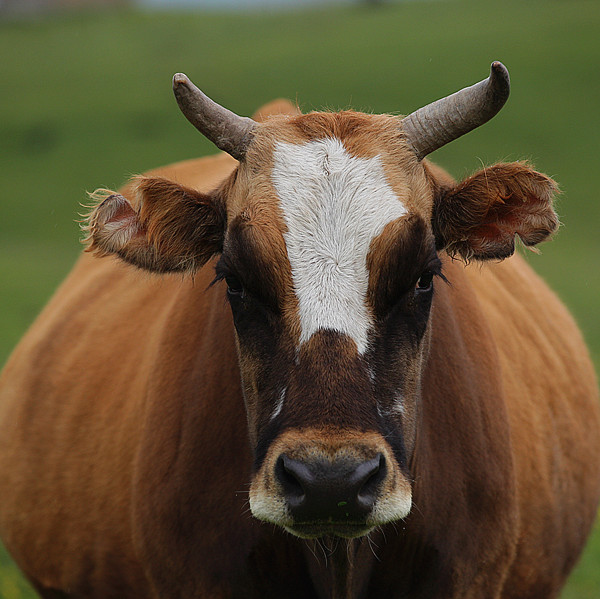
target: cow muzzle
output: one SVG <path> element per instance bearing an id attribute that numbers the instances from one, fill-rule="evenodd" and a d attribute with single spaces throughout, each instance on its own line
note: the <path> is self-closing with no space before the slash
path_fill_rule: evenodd
<path id="1" fill-rule="evenodd" d="M 398 467 L 391 451 L 381 436 L 374 433 L 358 442 L 351 440 L 319 440 L 309 433 L 297 434 L 286 433 L 271 449 L 250 488 L 250 508 L 255 517 L 281 526 L 296 536 L 307 538 L 330 536 L 352 538 L 366 535 L 375 527 L 404 517 L 409 513 L 411 505 L 411 491 L 409 483 Z"/>

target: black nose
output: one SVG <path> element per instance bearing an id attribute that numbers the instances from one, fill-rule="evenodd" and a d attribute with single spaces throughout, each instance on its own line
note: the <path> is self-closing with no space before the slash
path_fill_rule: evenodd
<path id="1" fill-rule="evenodd" d="M 290 512 L 296 522 L 328 521 L 333 522 L 363 522 L 374 506 L 380 486 L 386 475 L 385 457 L 380 453 L 368 461 L 361 461 L 345 458 L 331 462 L 326 460 L 297 460 L 283 454 L 278 458 L 275 469 L 275 474 L 282 487 Z"/>

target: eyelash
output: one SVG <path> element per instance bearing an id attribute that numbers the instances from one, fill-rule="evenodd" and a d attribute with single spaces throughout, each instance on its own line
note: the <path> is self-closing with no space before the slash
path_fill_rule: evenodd
<path id="1" fill-rule="evenodd" d="M 210 287 L 223 280 L 227 283 L 227 294 L 239 296 L 244 294 L 244 287 L 238 277 L 232 274 L 223 268 L 219 268 L 219 263 L 216 269 L 216 273 L 214 278 L 210 285 Z"/>

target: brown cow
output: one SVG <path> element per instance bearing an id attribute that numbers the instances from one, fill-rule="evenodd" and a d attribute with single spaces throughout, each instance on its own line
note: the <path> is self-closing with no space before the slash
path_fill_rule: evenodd
<path id="1" fill-rule="evenodd" d="M 596 380 L 580 334 L 565 308 L 520 257 L 512 257 L 516 235 L 529 247 L 548 237 L 558 225 L 551 205 L 555 182 L 522 163 L 494 165 L 457 184 L 423 157 L 494 116 L 508 96 L 508 73 L 495 62 L 489 79 L 403 118 L 350 112 L 301 114 L 281 103 L 263 111 L 264 122 L 240 118 L 210 101 L 182 75 L 174 78 L 176 97 L 186 116 L 227 154 L 167 166 L 132 182 L 119 193 L 99 193 L 88 222 L 89 248 L 98 255 L 116 254 L 121 260 L 84 255 L 11 357 L 0 381 L 0 532 L 10 552 L 43 597 L 152 598 L 555 598 L 586 541 L 600 495 L 600 423 Z M 479 263 L 467 268 L 452 256 Z M 124 262 L 158 274 L 148 276 Z"/>

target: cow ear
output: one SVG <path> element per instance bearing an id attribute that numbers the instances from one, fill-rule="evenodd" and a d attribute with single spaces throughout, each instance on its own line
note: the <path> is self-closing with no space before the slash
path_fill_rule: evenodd
<path id="1" fill-rule="evenodd" d="M 532 169 L 526 163 L 505 163 L 492 166 L 479 171 L 454 187 L 440 189 L 434 204 L 432 223 L 438 249 L 444 249 L 452 256 L 459 254 L 465 261 L 472 260 L 503 259 L 513 254 L 515 249 L 515 236 L 519 237 L 526 246 L 533 246 L 544 240 L 558 228 L 559 222 L 552 206 L 553 197 L 558 191 L 557 185 L 551 178 Z"/>
<path id="2" fill-rule="evenodd" d="M 139 177 L 134 182 L 133 204 L 123 196 L 106 190 L 97 190 L 92 196 L 96 203 L 84 222 L 86 250 L 101 255 L 115 254 L 125 261 L 140 268 L 160 273 L 173 272 L 194 272 L 215 254 L 221 252 L 225 227 L 224 204 L 219 190 L 208 195 L 161 178 Z"/>

